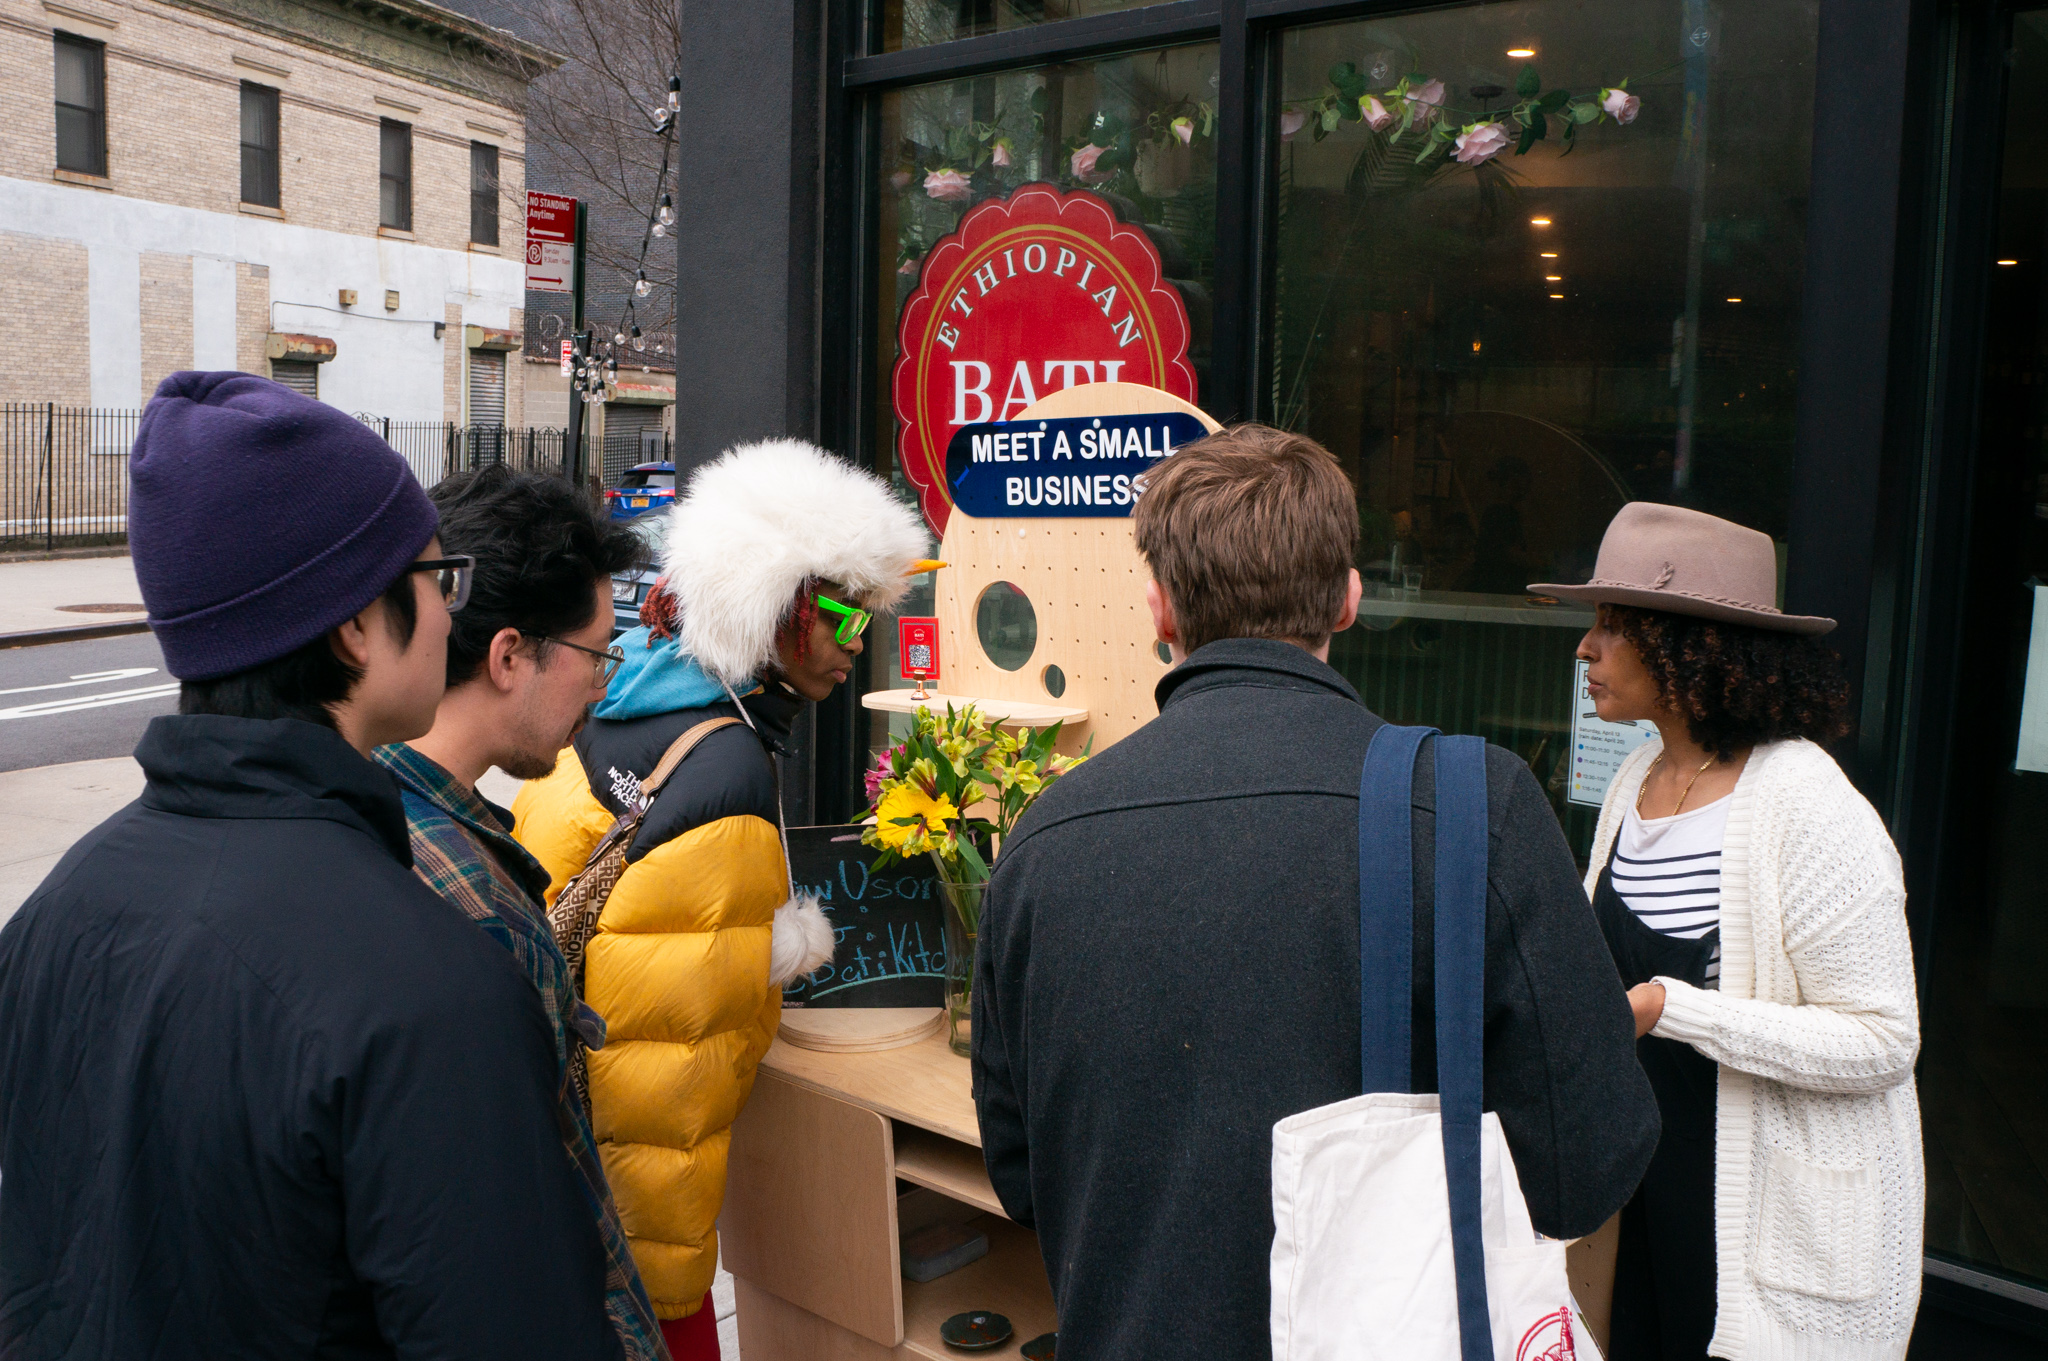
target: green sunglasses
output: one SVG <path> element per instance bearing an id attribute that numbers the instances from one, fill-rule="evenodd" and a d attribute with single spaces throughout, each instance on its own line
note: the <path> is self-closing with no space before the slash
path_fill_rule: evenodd
<path id="1" fill-rule="evenodd" d="M 841 616 L 835 632 L 835 641 L 842 646 L 865 631 L 872 620 L 872 615 L 867 611 L 832 600 L 821 594 L 815 597 L 816 606 Z"/>

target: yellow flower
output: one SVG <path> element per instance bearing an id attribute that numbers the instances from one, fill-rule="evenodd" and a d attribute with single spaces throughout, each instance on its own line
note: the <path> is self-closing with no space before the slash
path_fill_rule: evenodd
<path id="1" fill-rule="evenodd" d="M 951 800 L 943 797 L 934 798 L 914 785 L 904 785 L 885 791 L 877 808 L 875 832 L 881 844 L 900 853 L 914 854 L 928 848 L 925 844 L 933 832 L 943 832 L 947 824 L 958 817 L 958 812 Z"/>
<path id="2" fill-rule="evenodd" d="M 1020 760 L 1002 772 L 1004 788 L 1017 788 L 1034 795 L 1041 791 L 1042 779 L 1036 763 L 1030 760 Z"/>

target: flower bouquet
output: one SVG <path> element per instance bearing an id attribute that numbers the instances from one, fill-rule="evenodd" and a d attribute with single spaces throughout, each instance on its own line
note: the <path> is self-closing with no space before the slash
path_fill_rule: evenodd
<path id="1" fill-rule="evenodd" d="M 1054 754 L 1061 727 L 1005 729 L 989 722 L 974 705 L 958 709 L 948 705 L 942 718 L 929 707 L 916 710 L 911 731 L 899 745 L 880 753 L 865 778 L 871 822 L 863 831 L 862 842 L 882 849 L 876 868 L 923 853 L 933 858 L 946 899 L 947 1002 L 952 1049 L 967 1055 L 973 957 L 982 897 L 1000 844 L 1043 790 L 1088 757 Z"/>

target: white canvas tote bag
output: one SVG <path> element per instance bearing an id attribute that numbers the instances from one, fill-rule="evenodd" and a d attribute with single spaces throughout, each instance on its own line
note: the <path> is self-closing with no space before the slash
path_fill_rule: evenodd
<path id="1" fill-rule="evenodd" d="M 1480 1112 L 1487 827 L 1484 742 L 1474 737 L 1436 739 L 1435 1010 L 1440 1095 L 1409 1095 L 1413 941 L 1411 802 L 1415 758 L 1431 729 L 1387 726 L 1374 735 L 1362 773 L 1360 801 L 1362 1089 L 1366 1094 L 1290 1116 L 1274 1126 L 1271 1330 L 1274 1361 L 1600 1361 L 1574 1315 L 1563 1244 L 1535 1233 L 1498 1117 Z"/>

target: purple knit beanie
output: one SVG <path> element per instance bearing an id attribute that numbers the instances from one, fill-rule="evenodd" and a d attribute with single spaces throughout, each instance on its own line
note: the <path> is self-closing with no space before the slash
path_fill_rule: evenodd
<path id="1" fill-rule="evenodd" d="M 135 571 L 167 669 L 182 681 L 216 679 L 280 658 L 344 622 L 369 605 L 423 549 L 437 529 L 438 513 L 402 458 L 365 425 L 336 409 L 251 373 L 185 371 L 165 377 L 142 416 L 130 463 L 129 539 Z"/>

